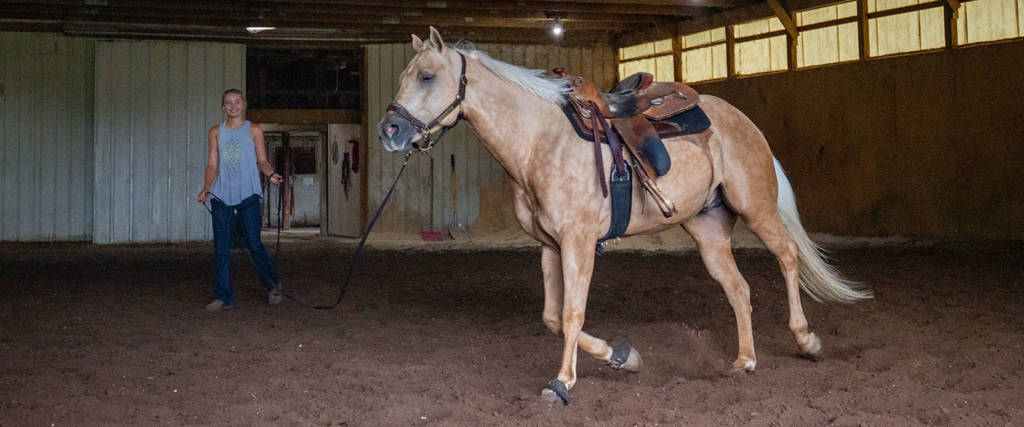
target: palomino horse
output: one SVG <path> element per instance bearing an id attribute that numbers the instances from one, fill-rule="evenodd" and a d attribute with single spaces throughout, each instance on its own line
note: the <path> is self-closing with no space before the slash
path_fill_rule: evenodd
<path id="1" fill-rule="evenodd" d="M 426 43 L 413 34 L 411 43 L 418 52 L 401 74 L 400 89 L 377 130 L 384 147 L 391 152 L 429 147 L 432 133 L 464 119 L 513 180 L 515 213 L 525 232 L 542 244 L 542 263 L 545 298 L 542 320 L 551 331 L 565 340 L 559 373 L 541 393 L 546 400 L 568 402 L 568 392 L 576 382 L 577 347 L 615 367 L 636 373 L 643 365 L 639 353 L 627 344 L 615 346 L 582 331 L 588 291 L 595 259 L 595 242 L 609 230 L 612 204 L 600 192 L 592 145 L 581 140 L 560 108 L 566 101 L 567 81 L 559 78 L 541 77 L 542 70 L 530 70 L 496 60 L 482 52 L 445 45 L 439 33 L 433 27 Z M 785 278 L 789 308 L 789 326 L 803 355 L 814 358 L 821 354 L 821 340 L 809 330 L 801 305 L 800 288 L 817 300 L 848 302 L 870 297 L 870 293 L 845 280 L 827 264 L 800 224 L 792 189 L 759 129 L 740 111 L 717 97 L 702 95 L 699 102 L 713 125 L 703 133 L 664 140 L 674 167 L 656 182 L 676 207 L 678 213 L 666 219 L 658 209 L 641 207 L 654 204 L 647 193 L 634 188 L 629 235 L 659 232 L 679 224 L 695 239 L 706 267 L 725 292 L 737 318 L 738 354 L 732 369 L 752 371 L 756 363 L 752 332 L 749 287 L 739 272 L 731 252 L 730 233 L 739 216 L 777 258 Z M 605 171 L 610 169 L 611 156 L 604 146 Z"/>

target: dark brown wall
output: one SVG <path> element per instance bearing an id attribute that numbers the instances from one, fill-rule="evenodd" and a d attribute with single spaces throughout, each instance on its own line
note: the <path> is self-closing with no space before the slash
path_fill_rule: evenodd
<path id="1" fill-rule="evenodd" d="M 856 236 L 880 236 L 899 235 L 937 237 L 1019 239 L 1024 236 L 1024 41 L 1016 41 L 836 65 L 709 83 L 696 86 L 700 92 L 717 95 L 739 107 L 761 128 L 791 180 L 804 224 L 809 231 Z"/>

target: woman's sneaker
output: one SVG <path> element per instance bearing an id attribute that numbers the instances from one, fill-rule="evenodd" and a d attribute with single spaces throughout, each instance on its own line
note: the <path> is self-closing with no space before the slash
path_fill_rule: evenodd
<path id="1" fill-rule="evenodd" d="M 280 290 L 275 290 L 268 292 L 268 301 L 270 305 L 279 305 L 282 301 L 282 295 Z"/>
<path id="2" fill-rule="evenodd" d="M 233 308 L 233 305 L 226 305 L 223 301 L 219 299 L 215 299 L 210 303 L 205 306 L 205 309 L 209 311 L 214 311 L 229 310 Z"/>

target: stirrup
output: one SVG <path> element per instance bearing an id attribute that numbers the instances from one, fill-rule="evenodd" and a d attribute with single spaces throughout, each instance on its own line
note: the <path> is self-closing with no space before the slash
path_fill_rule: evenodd
<path id="1" fill-rule="evenodd" d="M 657 185 L 655 181 L 645 174 L 642 174 L 641 179 L 641 184 L 649 193 L 655 201 L 665 218 L 671 217 L 677 213 L 674 203 L 665 196 Z"/>

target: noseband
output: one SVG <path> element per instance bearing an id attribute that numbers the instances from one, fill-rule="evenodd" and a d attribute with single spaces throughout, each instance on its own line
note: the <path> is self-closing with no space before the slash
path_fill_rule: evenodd
<path id="1" fill-rule="evenodd" d="M 463 116 L 463 102 L 465 98 L 465 92 L 467 80 L 466 75 L 466 60 L 464 54 L 458 51 L 461 61 L 461 68 L 458 93 L 455 99 L 448 107 L 429 123 L 425 124 L 420 120 L 415 117 L 405 108 L 396 102 L 391 103 L 387 108 L 387 112 L 394 112 L 401 117 L 407 120 L 416 130 L 417 134 L 421 136 L 421 141 L 412 143 L 413 151 L 429 151 L 441 138 L 450 129 L 456 125 Z M 441 127 L 439 123 L 456 109 L 460 110 L 456 119 L 451 125 Z M 435 139 L 431 139 L 432 134 L 440 127 L 442 132 Z"/>

